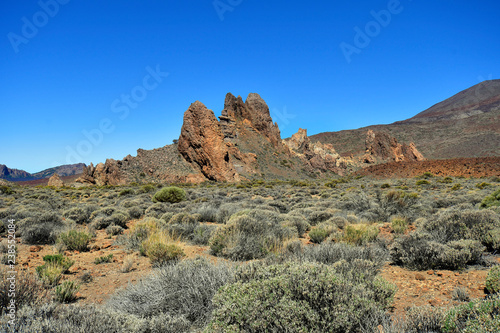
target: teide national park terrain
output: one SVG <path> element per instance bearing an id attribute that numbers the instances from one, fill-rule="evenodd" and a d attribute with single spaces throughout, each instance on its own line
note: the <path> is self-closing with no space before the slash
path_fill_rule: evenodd
<path id="1" fill-rule="evenodd" d="M 328 333 L 500 333 L 500 98 L 498 24 L 499 3 L 492 1 L 474 2 L 457 0 L 452 3 L 399 0 L 343 2 L 255 1 L 86 1 L 41 0 L 37 2 L 10 2 L 1 8 L 6 14 L 0 22 L 2 59 L 0 89 L 0 332 L 39 333 L 200 333 Z"/>

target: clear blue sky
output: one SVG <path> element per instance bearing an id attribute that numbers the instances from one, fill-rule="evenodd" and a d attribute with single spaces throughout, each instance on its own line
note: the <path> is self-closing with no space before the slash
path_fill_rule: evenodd
<path id="1" fill-rule="evenodd" d="M 1 115 L 0 164 L 32 172 L 69 162 L 104 162 L 106 158 L 121 159 L 128 154 L 135 155 L 137 148 L 150 149 L 167 145 L 179 136 L 184 111 L 197 99 L 219 115 L 227 92 L 245 97 L 251 92 L 258 92 L 266 101 L 285 138 L 291 135 L 300 127 L 308 129 L 309 134 L 387 123 L 408 118 L 442 100 L 485 79 L 500 78 L 500 2 L 492 0 L 477 2 L 460 0 L 428 1 L 324 1 L 196 0 L 106 1 L 58 0 L 36 1 L 3 1 L 0 7 L 0 109 Z M 361 30 L 370 40 L 357 36 Z M 371 12 L 380 13 L 378 23 Z"/>

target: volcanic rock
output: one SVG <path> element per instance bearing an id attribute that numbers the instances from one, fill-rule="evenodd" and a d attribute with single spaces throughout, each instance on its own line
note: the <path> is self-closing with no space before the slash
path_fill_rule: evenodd
<path id="1" fill-rule="evenodd" d="M 231 182 L 241 180 L 234 167 L 230 162 L 228 145 L 224 141 L 224 135 L 212 110 L 209 110 L 205 105 L 198 101 L 195 101 L 184 114 L 184 119 L 178 143 L 178 150 L 186 161 L 196 166 L 208 180 L 223 181 L 227 181 Z"/>
<path id="2" fill-rule="evenodd" d="M 421 153 L 416 148 L 414 143 L 410 143 L 409 145 L 397 143 L 397 139 L 384 132 L 375 132 L 371 130 L 367 130 L 365 143 L 366 147 L 366 152 L 363 158 L 363 162 L 371 164 L 375 163 L 396 161 L 394 162 L 407 161 L 421 161 L 425 159 Z"/>
<path id="3" fill-rule="evenodd" d="M 60 187 L 64 186 L 64 185 L 63 181 L 62 181 L 57 173 L 55 173 L 49 178 L 48 182 L 48 186 Z"/>

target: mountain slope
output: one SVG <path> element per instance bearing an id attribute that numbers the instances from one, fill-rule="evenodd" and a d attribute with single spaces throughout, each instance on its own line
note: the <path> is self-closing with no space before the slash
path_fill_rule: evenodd
<path id="1" fill-rule="evenodd" d="M 414 142 L 419 151 L 428 159 L 438 159 L 468 157 L 500 156 L 500 80 L 490 80 L 481 83 L 463 91 L 437 104 L 409 119 L 386 125 L 375 125 L 353 130 L 334 132 L 326 132 L 311 136 L 312 139 L 325 143 L 332 144 L 342 156 L 354 155 L 363 153 L 365 149 L 365 138 L 368 130 L 381 131 L 385 132 L 405 143 Z"/>
<path id="2" fill-rule="evenodd" d="M 31 174 L 23 170 L 11 169 L 4 165 L 0 163 L 0 178 L 5 179 L 11 181 L 27 181 L 40 179 L 47 178 L 51 176 L 56 173 L 60 176 L 69 176 L 81 174 L 85 165 L 84 163 L 80 163 L 76 164 L 63 165 L 43 170 L 39 172 Z"/>

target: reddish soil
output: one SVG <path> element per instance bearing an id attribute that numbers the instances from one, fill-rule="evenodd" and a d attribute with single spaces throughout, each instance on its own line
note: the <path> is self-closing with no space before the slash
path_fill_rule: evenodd
<path id="1" fill-rule="evenodd" d="M 425 172 L 430 172 L 437 176 L 454 176 L 473 177 L 480 178 L 478 177 L 500 176 L 500 157 L 486 157 L 482 158 L 463 158 L 440 160 L 412 161 L 410 162 L 393 162 L 370 166 L 356 172 L 357 175 L 370 176 L 377 178 L 410 178 L 421 175 Z"/>
<path id="2" fill-rule="evenodd" d="M 12 183 L 23 186 L 47 186 L 48 184 L 49 177 L 46 178 L 27 181 L 18 181 Z M 64 176 L 60 177 L 64 184 L 69 184 L 74 182 L 77 178 L 81 176 L 81 174 L 77 174 L 77 175 Z"/>

